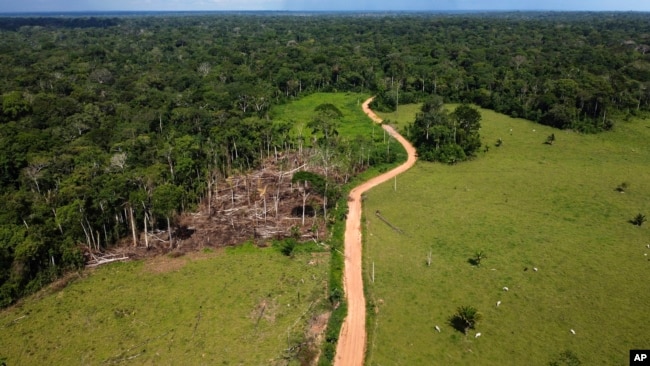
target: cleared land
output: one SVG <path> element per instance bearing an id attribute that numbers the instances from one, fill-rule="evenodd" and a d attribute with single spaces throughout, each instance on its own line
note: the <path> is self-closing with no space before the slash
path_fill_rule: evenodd
<path id="1" fill-rule="evenodd" d="M 0 313 L 2 355 L 10 365 L 47 364 L 56 365 L 89 364 L 171 364 L 213 365 L 218 364 L 280 364 L 285 350 L 298 344 L 307 330 L 327 291 L 328 254 L 302 254 L 293 259 L 283 256 L 276 250 L 246 246 L 224 252 L 176 258 L 162 257 L 146 262 L 115 263 L 98 269 L 86 278 L 78 280 L 61 290 L 41 299 L 29 299 L 22 305 Z"/>
<path id="2" fill-rule="evenodd" d="M 362 103 L 368 98 L 368 94 L 352 93 L 315 93 L 285 105 L 275 106 L 270 113 L 274 120 L 293 122 L 294 126 L 292 133 L 296 136 L 304 135 L 307 146 L 311 144 L 309 142 L 310 134 L 306 124 L 315 116 L 315 108 L 322 104 L 330 103 L 336 106 L 343 113 L 338 130 L 340 136 L 344 136 L 349 138 L 357 135 L 364 136 L 373 135 L 373 132 L 378 134 L 382 133 L 381 128 L 370 122 L 362 110 Z"/>
<path id="3" fill-rule="evenodd" d="M 395 137 L 408 153 L 408 160 L 403 164 L 387 172 L 369 180 L 351 190 L 348 201 L 348 212 L 346 220 L 345 241 L 345 258 L 344 281 L 346 297 L 348 304 L 348 313 L 341 330 L 336 353 L 335 365 L 363 365 L 366 346 L 366 307 L 362 276 L 362 257 L 361 196 L 368 190 L 411 168 L 416 163 L 415 150 L 412 145 L 396 132 L 391 126 L 382 126 L 391 136 Z M 371 98 L 363 102 L 363 110 L 373 122 L 380 123 L 381 119 L 367 107 L 372 100 Z"/>
<path id="4" fill-rule="evenodd" d="M 482 138 L 491 148 L 473 161 L 452 166 L 420 162 L 412 169 L 397 178 L 397 192 L 392 181 L 370 191 L 364 203 L 365 220 L 364 276 L 372 315 L 368 323 L 369 339 L 367 365 L 464 365 L 468 364 L 505 365 L 545 365 L 559 358 L 560 353 L 569 350 L 586 365 L 615 365 L 627 363 L 629 349 L 649 347 L 650 334 L 643 325 L 648 322 L 647 306 L 650 302 L 647 286 L 650 233 L 648 225 L 637 227 L 627 222 L 637 213 L 650 214 L 650 121 L 619 122 L 613 132 L 589 135 L 556 130 L 482 109 Z M 447 319 L 462 305 L 475 305 L 484 315 L 484 320 L 467 337 L 447 324 Z M 480 249 L 488 255 L 479 268 L 467 261 Z M 403 230 L 402 236 L 372 214 L 377 210 L 393 225 Z M 614 189 L 624 181 L 630 184 L 625 194 Z M 543 143 L 552 132 L 557 141 L 551 146 Z M 504 139 L 501 147 L 493 146 L 498 138 Z M 432 259 L 430 268 L 426 264 L 429 251 Z M 375 281 L 371 279 L 373 262 Z"/>
<path id="5" fill-rule="evenodd" d="M 297 253 L 293 259 L 281 255 L 276 249 L 247 246 L 188 254 L 178 258 L 163 256 L 143 261 L 110 264 L 88 272 L 65 287 L 55 286 L 23 301 L 20 305 L 0 312 L 0 360 L 6 359 L 7 364 L 120 364 L 222 364 L 263 365 L 284 364 L 310 358 L 310 353 L 319 351 L 296 346 L 309 338 L 321 336 L 328 319 L 328 307 L 322 303 L 329 297 L 327 280 L 330 275 L 330 256 L 328 252 Z M 277 118 L 286 118 L 304 126 L 313 115 L 315 107 L 323 103 L 333 103 L 344 114 L 339 131 L 345 137 L 360 135 L 381 137 L 381 128 L 372 124 L 360 108 L 367 96 L 359 94 L 321 94 L 312 95 L 273 111 Z M 196 231 L 181 245 L 189 250 L 196 241 L 196 247 L 217 246 L 230 243 L 218 243 L 219 236 L 212 233 L 213 226 L 198 222 L 201 215 L 187 215 Z M 363 177 L 378 174 L 374 169 L 363 173 Z M 301 348 L 304 353 L 292 358 Z"/>
<path id="6" fill-rule="evenodd" d="M 285 364 L 300 348 L 296 346 L 307 338 L 319 335 L 328 320 L 326 307 L 323 303 L 328 297 L 327 283 L 330 269 L 330 255 L 326 252 L 297 254 L 293 259 L 283 256 L 274 248 L 259 249 L 249 245 L 244 247 L 199 254 L 191 254 L 178 258 L 162 256 L 144 261 L 111 264 L 89 272 L 63 289 L 53 289 L 27 299 L 20 305 L 0 312 L 0 359 L 5 357 L 8 364 L 111 364 L 125 362 L 140 364 L 228 364 L 251 365 Z M 315 94 L 288 105 L 279 107 L 272 112 L 303 127 L 307 136 L 306 125 L 320 103 L 333 103 L 344 113 L 339 132 L 345 136 L 380 134 L 380 126 L 373 126 L 361 109 L 361 103 L 368 96 L 353 94 Z M 188 249 L 193 239 L 198 247 L 219 246 L 218 236 L 209 232 L 210 227 L 192 221 L 196 231 L 183 245 Z"/>

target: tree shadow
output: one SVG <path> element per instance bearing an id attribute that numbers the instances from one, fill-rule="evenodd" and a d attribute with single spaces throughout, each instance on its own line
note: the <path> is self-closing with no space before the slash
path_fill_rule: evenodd
<path id="1" fill-rule="evenodd" d="M 477 266 L 476 267 L 480 266 L 480 262 L 475 258 L 468 258 L 467 262 L 473 266 Z"/>
<path id="2" fill-rule="evenodd" d="M 456 330 L 466 335 L 467 327 L 468 329 L 467 324 L 464 319 L 456 314 L 457 315 L 450 316 L 448 320 L 448 324 L 454 328 Z"/>
<path id="3" fill-rule="evenodd" d="M 647 220 L 646 216 L 640 213 L 633 218 L 629 220 L 628 219 L 628 223 L 639 227 L 643 225 Z"/>

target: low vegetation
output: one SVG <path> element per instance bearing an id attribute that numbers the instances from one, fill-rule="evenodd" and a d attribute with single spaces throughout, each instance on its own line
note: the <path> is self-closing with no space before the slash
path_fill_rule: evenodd
<path id="1" fill-rule="evenodd" d="M 359 108 L 363 94 L 315 94 L 282 107 L 282 115 L 313 117 L 317 108 L 328 110 L 337 109 L 336 133 L 326 142 L 321 132 L 310 129 L 302 131 L 321 138 L 320 146 L 304 146 L 302 155 L 296 154 L 297 164 L 319 172 L 298 171 L 285 181 L 282 190 L 279 184 L 264 184 L 283 160 L 265 163 L 264 169 L 241 176 L 235 175 L 213 189 L 211 204 L 203 202 L 196 213 L 183 215 L 180 221 L 192 227 L 186 237 L 174 239 L 179 247 L 167 255 L 142 262 L 106 265 L 66 288 L 62 286 L 28 299 L 0 315 L 0 322 L 20 331 L 12 334 L 9 350 L 0 353 L 8 362 L 29 363 L 35 358 L 50 363 L 69 363 L 82 358 L 88 363 L 117 362 L 136 359 L 144 363 L 175 362 L 185 352 L 193 353 L 187 362 L 262 364 L 308 363 L 320 356 L 320 364 L 327 365 L 333 360 L 341 325 L 346 313 L 342 281 L 345 192 L 350 187 L 405 158 L 405 152 L 395 144 L 390 154 L 386 155 L 385 146 L 390 142 Z M 91 342 L 81 337 L 59 339 L 55 347 L 80 350 L 62 354 L 40 344 L 52 344 L 51 337 L 68 329 L 77 329 L 82 321 L 88 321 L 96 337 Z M 347 177 L 335 165 L 325 177 L 321 158 L 316 152 L 328 143 L 332 162 L 355 156 Z M 253 242 L 220 255 L 211 254 L 214 246 L 239 244 L 231 241 L 247 231 Z M 47 306 L 61 310 L 80 306 L 98 312 L 98 320 L 85 313 L 55 316 L 41 309 Z M 279 208 L 269 209 L 268 217 L 261 211 L 265 204 L 262 190 L 284 195 Z M 22 355 L 19 345 L 36 332 L 31 326 L 48 328 L 29 351 L 29 357 Z M 277 236 L 286 227 L 289 238 L 282 240 L 265 239 L 266 227 L 272 227 Z M 293 324 L 264 321 L 280 311 L 287 312 L 286 318 L 293 318 Z M 291 201 L 289 185 L 295 186 L 307 200 Z M 242 311 L 250 311 L 254 328 L 246 328 L 246 319 L 240 319 Z M 290 217 L 287 202 L 304 209 L 295 217 Z M 194 316 L 196 326 L 178 330 L 175 321 L 185 324 Z M 183 349 L 159 350 L 183 338 Z M 157 286 L 158 277 L 149 274 L 149 270 L 163 273 L 165 287 Z M 151 321 L 156 313 L 171 314 L 168 319 L 158 322 Z M 324 197 L 330 198 L 329 220 L 325 220 Z M 123 320 L 113 324 L 100 315 L 105 313 Z M 255 352 L 241 351 L 242 344 L 255 344 Z M 261 296 L 253 309 L 246 310 L 248 301 Z M 197 259 L 193 251 L 201 248 L 206 254 Z M 333 224 L 328 233 L 323 230 L 324 221 Z M 312 209 L 303 216 L 306 201 Z M 118 291 L 119 300 L 107 299 Z M 237 207 L 238 215 L 229 215 L 233 207 Z M 214 318 L 229 319 L 216 325 Z M 143 290 L 147 283 L 153 284 L 152 290 Z M 262 285 L 260 276 L 270 276 Z M 230 234 L 231 226 L 236 228 L 237 234 Z M 300 135 L 299 123 L 293 133 Z M 255 267 L 253 275 L 243 274 Z M 115 346 L 114 341 L 121 337 L 125 338 Z M 147 301 L 138 296 L 147 293 Z M 290 227 L 286 225 L 287 220 L 295 224 Z M 357 144 L 350 149 L 350 140 Z M 93 353 L 98 347 L 105 351 Z M 150 334 L 160 334 L 159 340 Z M 264 332 L 263 339 L 256 332 Z"/>
<path id="2" fill-rule="evenodd" d="M 602 14 L 597 13 L 422 14 L 363 16 L 356 14 L 321 15 L 308 17 L 274 14 L 213 14 L 97 17 L 5 17 L 0 20 L 0 175 L 0 307 L 6 306 L 71 270 L 82 268 L 91 256 L 110 249 L 129 236 L 138 245 L 142 231 L 175 229 L 177 214 L 193 211 L 211 191 L 214 183 L 259 168 L 269 156 L 310 145 L 311 128 L 325 162 L 329 157 L 329 133 L 321 118 L 313 118 L 315 104 L 304 117 L 273 112 L 272 108 L 317 92 L 352 92 L 378 96 L 374 107 L 399 111 L 400 103 L 421 102 L 436 94 L 448 102 L 466 102 L 560 128 L 589 132 L 612 130 L 616 113 L 634 117 L 650 109 L 648 43 L 649 26 L 645 14 L 628 13 Z M 422 149 L 422 158 L 454 163 L 474 154 L 476 139 L 456 133 L 454 144 Z M 363 149 L 366 166 L 376 160 L 391 160 L 391 149 L 369 151 L 363 138 L 345 147 Z M 352 167 L 351 161 L 342 161 L 342 167 Z M 176 247 L 172 236 L 166 248 Z"/>
<path id="3" fill-rule="evenodd" d="M 640 213 L 639 213 L 629 222 L 636 226 L 642 226 L 647 220 L 646 216 L 644 214 Z"/>
<path id="4" fill-rule="evenodd" d="M 449 319 L 449 324 L 455 329 L 467 335 L 470 329 L 474 329 L 478 323 L 482 318 L 482 314 L 475 308 L 471 306 L 459 306 L 456 311 Z"/>
<path id="5" fill-rule="evenodd" d="M 364 274 L 370 310 L 367 365 L 404 364 L 486 365 L 557 364 L 623 364 L 628 362 L 626 350 L 650 344 L 650 335 L 638 325 L 638 319 L 644 318 L 650 295 L 647 291 L 648 249 L 648 227 L 626 224 L 634 212 L 646 213 L 650 202 L 650 150 L 647 143 L 650 133 L 648 120 L 619 121 L 613 131 L 595 135 L 587 135 L 554 129 L 482 109 L 481 136 L 483 143 L 503 139 L 501 147 L 478 153 L 478 158 L 452 166 L 421 161 L 411 170 L 399 176 L 396 191 L 391 181 L 367 193 L 364 203 Z M 461 304 L 471 305 L 484 315 L 477 328 L 482 337 L 467 336 L 445 325 Z M 417 111 L 417 107 L 401 105 L 398 119 L 394 113 L 386 117 L 403 130 L 416 115 L 404 116 L 406 110 Z M 378 209 L 408 235 L 408 240 L 372 215 Z M 466 264 L 478 248 L 490 255 L 479 267 Z M 633 189 L 620 194 L 611 188 L 626 181 Z M 552 149 L 543 144 L 544 137 L 553 134 L 557 137 Z M 374 283 L 371 279 L 370 263 L 374 263 Z"/>
<path id="6" fill-rule="evenodd" d="M 471 264 L 475 266 L 480 267 L 482 260 L 486 259 L 488 257 L 487 256 L 484 251 L 477 251 L 474 255 L 474 256 L 469 259 L 468 262 Z"/>
<path id="7" fill-rule="evenodd" d="M 622 183 L 618 185 L 615 189 L 616 191 L 621 193 L 625 193 L 628 188 L 629 188 L 629 184 L 626 182 L 622 182 Z"/>
<path id="8" fill-rule="evenodd" d="M 29 364 L 119 364 L 124 362 L 139 364 L 254 364 L 277 365 L 305 363 L 319 353 L 315 337 L 324 328 L 329 313 L 326 294 L 328 285 L 329 257 L 328 252 L 304 252 L 294 246 L 291 259 L 271 248 L 261 249 L 248 244 L 239 248 L 206 252 L 173 258 L 166 256 L 147 261 L 108 264 L 72 281 L 67 287 L 27 298 L 20 304 L 1 312 L 0 353 L 8 365 Z"/>

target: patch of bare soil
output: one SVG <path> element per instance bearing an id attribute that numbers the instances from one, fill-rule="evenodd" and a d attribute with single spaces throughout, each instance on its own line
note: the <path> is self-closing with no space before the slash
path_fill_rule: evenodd
<path id="1" fill-rule="evenodd" d="M 325 333 L 329 319 L 331 315 L 331 312 L 327 312 L 316 316 L 312 319 L 307 335 L 307 338 L 310 343 L 310 346 L 316 350 L 316 353 L 311 361 L 310 365 L 317 365 L 321 355 L 321 346 L 324 341 L 325 337 Z"/>
<path id="2" fill-rule="evenodd" d="M 164 254 L 168 256 L 179 256 L 200 251 L 205 248 L 219 248 L 237 245 L 250 240 L 256 245 L 262 247 L 269 246 L 273 240 L 294 237 L 302 241 L 314 240 L 323 241 L 326 235 L 326 224 L 323 211 L 324 199 L 314 192 L 308 184 L 292 182 L 293 174 L 299 171 L 309 171 L 323 175 L 324 171 L 315 151 L 302 148 L 300 152 L 286 153 L 270 153 L 260 169 L 248 173 L 233 175 L 226 178 L 216 175 L 212 179 L 211 188 L 205 195 L 196 212 L 186 213 L 176 218 L 172 226 L 172 243 L 168 231 L 157 229 L 138 233 L 137 244 L 133 245 L 133 237 L 128 237 L 107 252 L 91 252 L 84 247 L 87 266 L 94 266 L 115 261 L 158 257 Z M 156 262 L 162 271 L 174 270 L 183 265 L 169 259 L 162 259 Z M 330 169 L 329 177 L 342 183 L 345 178 Z"/>
<path id="3" fill-rule="evenodd" d="M 184 267 L 187 262 L 186 258 L 182 257 L 159 256 L 148 260 L 145 264 L 144 269 L 146 272 L 158 274 L 171 272 L 176 271 Z"/>
<path id="4" fill-rule="evenodd" d="M 188 253 L 174 252 L 182 255 L 172 255 L 156 256 L 145 262 L 143 270 L 150 273 L 160 274 L 179 270 L 185 266 L 188 262 L 193 261 L 211 258 L 221 253 L 221 249 L 216 251 L 206 252 L 190 252 Z"/>
<path id="5" fill-rule="evenodd" d="M 278 305 L 276 301 L 272 299 L 263 299 L 253 310 L 249 316 L 255 321 L 255 326 L 257 327 L 260 321 L 264 320 L 266 322 L 270 323 L 274 323 L 276 318 L 276 314 L 278 307 Z"/>
<path id="6" fill-rule="evenodd" d="M 361 195 L 368 190 L 382 183 L 407 170 L 415 164 L 416 158 L 416 149 L 390 126 L 383 125 L 382 128 L 402 144 L 407 152 L 408 156 L 407 162 L 390 171 L 369 180 L 351 190 L 348 201 L 348 214 L 346 222 L 345 241 L 344 289 L 348 306 L 348 313 L 341 328 L 335 358 L 334 365 L 359 366 L 363 365 L 366 346 L 366 305 L 363 286 L 362 271 L 361 202 Z M 372 97 L 363 103 L 363 110 L 372 120 L 378 123 L 382 121 L 368 106 L 372 99 Z"/>
<path id="7" fill-rule="evenodd" d="M 178 242 L 179 247 L 227 246 L 236 245 L 251 239 L 257 246 L 266 246 L 274 239 L 280 239 L 292 236 L 298 237 L 302 240 L 321 239 L 325 233 L 325 224 L 322 213 L 323 198 L 311 192 L 309 187 L 291 182 L 294 173 L 303 170 L 315 171 L 316 167 L 312 166 L 302 159 L 298 159 L 298 154 L 292 154 L 267 160 L 262 169 L 248 174 L 235 176 L 215 181 L 212 191 L 201 206 L 199 212 L 185 215 L 179 221 L 180 227 L 186 227 L 193 231 L 192 235 Z M 303 198 L 304 200 L 305 217 L 303 223 Z"/>

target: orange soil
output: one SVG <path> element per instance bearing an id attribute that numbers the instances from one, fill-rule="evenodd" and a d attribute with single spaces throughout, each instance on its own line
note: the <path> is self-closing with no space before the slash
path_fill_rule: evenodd
<path id="1" fill-rule="evenodd" d="M 408 141 L 388 125 L 381 126 L 393 137 L 404 146 L 409 156 L 405 163 L 392 170 L 374 178 L 356 187 L 351 191 L 348 202 L 349 210 L 346 223 L 345 239 L 345 250 L 344 287 L 348 308 L 348 314 L 342 326 L 337 346 L 334 366 L 358 366 L 363 365 L 365 355 L 366 339 L 365 325 L 366 319 L 366 306 L 363 287 L 362 272 L 361 206 L 361 194 L 407 170 L 415 164 L 416 158 L 416 150 Z M 363 102 L 363 111 L 376 123 L 383 122 L 368 106 L 373 97 Z"/>

